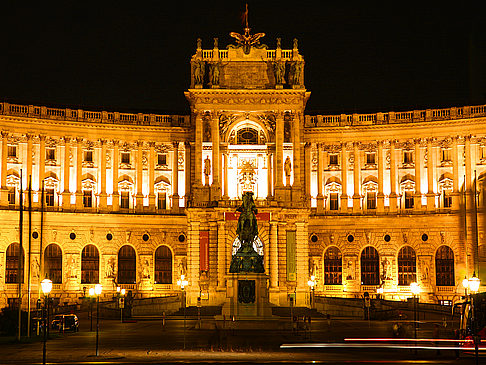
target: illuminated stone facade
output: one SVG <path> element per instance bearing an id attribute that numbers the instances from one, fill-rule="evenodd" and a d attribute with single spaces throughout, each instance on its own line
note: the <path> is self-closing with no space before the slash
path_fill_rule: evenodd
<path id="1" fill-rule="evenodd" d="M 264 256 L 266 290 L 270 304 L 287 306 L 295 295 L 297 305 L 309 305 L 309 277 L 316 275 L 315 295 L 356 297 L 382 289 L 386 299 L 403 299 L 411 296 L 409 284 L 415 280 L 422 287 L 422 301 L 456 300 L 464 291 L 460 283 L 485 260 L 482 180 L 486 167 L 486 106 L 344 115 L 304 115 L 305 106 L 310 94 L 304 87 L 304 60 L 294 40 L 293 49 L 281 50 L 279 40 L 275 51 L 258 44 L 248 48 L 232 46 L 220 51 L 216 40 L 213 49 L 202 50 L 200 41 L 191 62 L 191 85 L 185 94 L 192 110 L 189 116 L 97 112 L 0 103 L 1 154 L 0 179 L 0 307 L 13 303 L 18 295 L 19 190 L 22 185 L 26 210 L 30 178 L 32 183 L 32 235 L 28 233 L 28 212 L 24 213 L 22 244 L 26 263 L 23 278 L 24 306 L 31 274 L 32 304 L 38 297 L 40 280 L 46 275 L 55 281 L 52 295 L 63 303 L 73 303 L 98 281 L 103 285 L 105 298 L 111 298 L 118 285 L 132 291 L 137 298 L 179 294 L 177 282 L 181 274 L 187 275 L 187 304 L 195 305 L 199 296 L 204 305 L 224 305 L 236 290 L 228 271 L 237 230 L 235 210 L 244 191 L 253 191 L 258 209 L 259 247 Z M 477 185 L 478 213 L 474 210 L 474 186 Z M 41 209 L 42 181 L 44 186 L 45 203 Z"/>

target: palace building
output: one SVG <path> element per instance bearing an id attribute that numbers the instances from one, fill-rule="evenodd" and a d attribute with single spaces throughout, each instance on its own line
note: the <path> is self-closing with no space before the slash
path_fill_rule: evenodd
<path id="1" fill-rule="evenodd" d="M 233 34 L 237 43 L 220 50 L 217 38 L 212 49 L 203 49 L 199 39 L 191 61 L 191 83 L 185 94 L 191 110 L 190 115 L 137 114 L 0 103 L 1 157 L 0 178 L 0 307 L 17 305 L 20 278 L 23 293 L 22 306 L 26 306 L 30 284 L 32 304 L 39 298 L 41 280 L 46 276 L 53 281 L 52 295 L 59 303 L 76 304 L 97 282 L 102 284 L 105 299 L 113 297 L 117 286 L 127 289 L 136 298 L 174 296 L 182 292 L 177 282 L 183 274 L 188 283 L 185 289 L 188 305 L 236 305 L 238 279 L 258 276 L 256 302 L 279 306 L 310 305 L 310 277 L 315 276 L 314 295 L 352 298 L 381 293 L 387 299 L 403 300 L 411 296 L 410 283 L 418 282 L 422 302 L 449 303 L 464 295 L 463 278 L 479 273 L 486 260 L 484 213 L 486 170 L 486 105 L 365 114 L 307 115 L 304 110 L 311 93 L 304 86 L 304 58 L 295 39 L 292 49 L 282 49 L 279 39 L 274 50 L 260 43 L 261 34 Z M 253 247 L 263 258 L 264 274 L 229 273 L 231 260 L 239 245 L 235 235 L 241 195 L 251 190 L 257 209 L 258 235 Z M 19 209 L 22 196 L 24 213 L 21 230 Z"/>

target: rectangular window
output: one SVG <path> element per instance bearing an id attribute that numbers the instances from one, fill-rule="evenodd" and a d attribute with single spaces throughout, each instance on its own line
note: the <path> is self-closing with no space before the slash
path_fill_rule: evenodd
<path id="1" fill-rule="evenodd" d="M 339 208 L 339 200 L 338 193 L 330 193 L 330 210 L 338 210 Z"/>
<path id="2" fill-rule="evenodd" d="M 162 166 L 163 165 L 167 165 L 167 155 L 165 154 L 158 154 L 157 157 L 157 164 Z"/>
<path id="3" fill-rule="evenodd" d="M 84 152 L 84 161 L 87 162 L 92 163 L 93 161 L 93 151 L 89 150 L 85 151 Z"/>
<path id="4" fill-rule="evenodd" d="M 409 209 L 413 208 L 414 204 L 413 193 L 412 191 L 405 191 L 404 198 L 404 203 L 405 209 Z"/>
<path id="5" fill-rule="evenodd" d="M 84 207 L 92 207 L 92 190 L 83 190 L 83 203 Z"/>
<path id="6" fill-rule="evenodd" d="M 366 200 L 367 204 L 367 209 L 376 209 L 376 192 L 367 192 Z"/>
<path id="7" fill-rule="evenodd" d="M 128 152 L 122 152 L 121 155 L 121 163 L 126 164 L 130 164 L 130 153 Z"/>
<path id="8" fill-rule="evenodd" d="M 413 152 L 411 151 L 404 151 L 403 154 L 403 163 L 406 164 L 412 164 L 413 162 Z"/>
<path id="9" fill-rule="evenodd" d="M 446 162 L 451 161 L 451 150 L 449 149 L 442 149 L 441 158 L 442 156 L 442 162 Z"/>
<path id="10" fill-rule="evenodd" d="M 45 192 L 45 200 L 46 206 L 54 206 L 55 196 L 54 189 L 46 189 Z"/>
<path id="11" fill-rule="evenodd" d="M 53 148 L 47 148 L 46 151 L 46 160 L 55 160 L 55 149 Z"/>
<path id="12" fill-rule="evenodd" d="M 444 189 L 442 196 L 443 194 L 443 202 L 444 208 L 448 208 L 452 207 L 452 196 L 450 196 Z"/>
<path id="13" fill-rule="evenodd" d="M 366 153 L 366 164 L 368 164 L 372 165 L 376 164 L 376 154 L 374 153 Z"/>
<path id="14" fill-rule="evenodd" d="M 128 191 L 123 191 L 121 192 L 120 203 L 120 208 L 124 209 L 128 209 L 130 205 L 129 203 L 130 199 L 130 195 Z"/>
<path id="15" fill-rule="evenodd" d="M 15 146 L 9 145 L 7 151 L 8 149 L 7 153 L 8 157 L 16 158 L 17 156 L 17 146 Z"/>
<path id="16" fill-rule="evenodd" d="M 8 201 L 10 205 L 15 205 L 16 197 L 16 188 L 14 187 L 10 187 L 8 191 Z"/>
<path id="17" fill-rule="evenodd" d="M 329 165 L 332 166 L 338 166 L 338 155 L 336 154 L 330 154 L 329 157 Z"/>
<path id="18" fill-rule="evenodd" d="M 159 192 L 157 196 L 157 203 L 158 209 L 167 209 L 166 196 L 166 192 Z"/>

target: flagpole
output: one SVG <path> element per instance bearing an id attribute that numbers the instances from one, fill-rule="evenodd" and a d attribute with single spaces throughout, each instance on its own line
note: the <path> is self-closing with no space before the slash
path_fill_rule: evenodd
<path id="1" fill-rule="evenodd" d="M 18 281 L 18 322 L 17 341 L 20 341 L 21 333 L 21 312 L 22 296 L 23 262 L 23 206 L 22 173 L 22 169 L 20 169 L 20 192 L 19 197 L 20 195 L 19 212 L 19 242 L 18 265 L 18 273 L 17 277 Z"/>
<path id="2" fill-rule="evenodd" d="M 28 240 L 28 298 L 27 321 L 27 335 L 29 338 L 31 333 L 30 329 L 31 323 L 30 324 L 31 314 L 31 254 L 32 244 L 31 240 L 32 230 L 32 177 L 30 174 L 29 178 L 28 193 L 28 235 L 29 233 Z"/>

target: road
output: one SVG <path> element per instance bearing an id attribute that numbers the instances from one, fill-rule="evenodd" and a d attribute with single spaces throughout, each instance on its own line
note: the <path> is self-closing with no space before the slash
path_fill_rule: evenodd
<path id="1" fill-rule="evenodd" d="M 417 354 L 411 349 L 374 348 L 369 349 L 355 348 L 348 343 L 342 348 L 281 349 L 282 344 L 320 343 L 330 345 L 337 343 L 342 344 L 345 339 L 361 337 L 385 338 L 392 337 L 391 322 L 336 319 L 329 322 L 325 320 L 312 320 L 311 331 L 301 329 L 294 331 L 289 320 L 285 319 L 250 322 L 224 322 L 208 318 L 202 319 L 200 326 L 196 319 L 187 319 L 185 331 L 183 318 L 168 318 L 164 327 L 161 320 L 139 320 L 135 322 L 122 323 L 118 320 L 101 320 L 99 328 L 99 356 L 95 356 L 96 336 L 96 321 L 93 321 L 93 332 L 90 331 L 90 321 L 85 316 L 80 315 L 80 332 L 61 334 L 53 332 L 47 344 L 47 362 L 71 364 L 80 363 L 166 363 L 187 362 L 196 363 L 219 362 L 251 362 L 255 363 L 278 362 L 294 363 L 311 362 L 339 364 L 352 362 L 361 363 L 414 363 L 418 360 L 424 363 L 465 364 L 474 363 L 474 358 L 468 357 L 457 358 L 453 350 L 442 350 L 439 355 L 435 350 L 418 350 Z M 42 342 L 2 344 L 0 348 L 0 364 L 33 364 L 42 362 Z M 418 332 L 418 337 L 431 337 L 433 325 L 429 323 L 422 323 Z M 445 337 L 448 333 L 447 327 L 440 336 Z M 414 334 L 409 325 L 407 335 Z"/>

